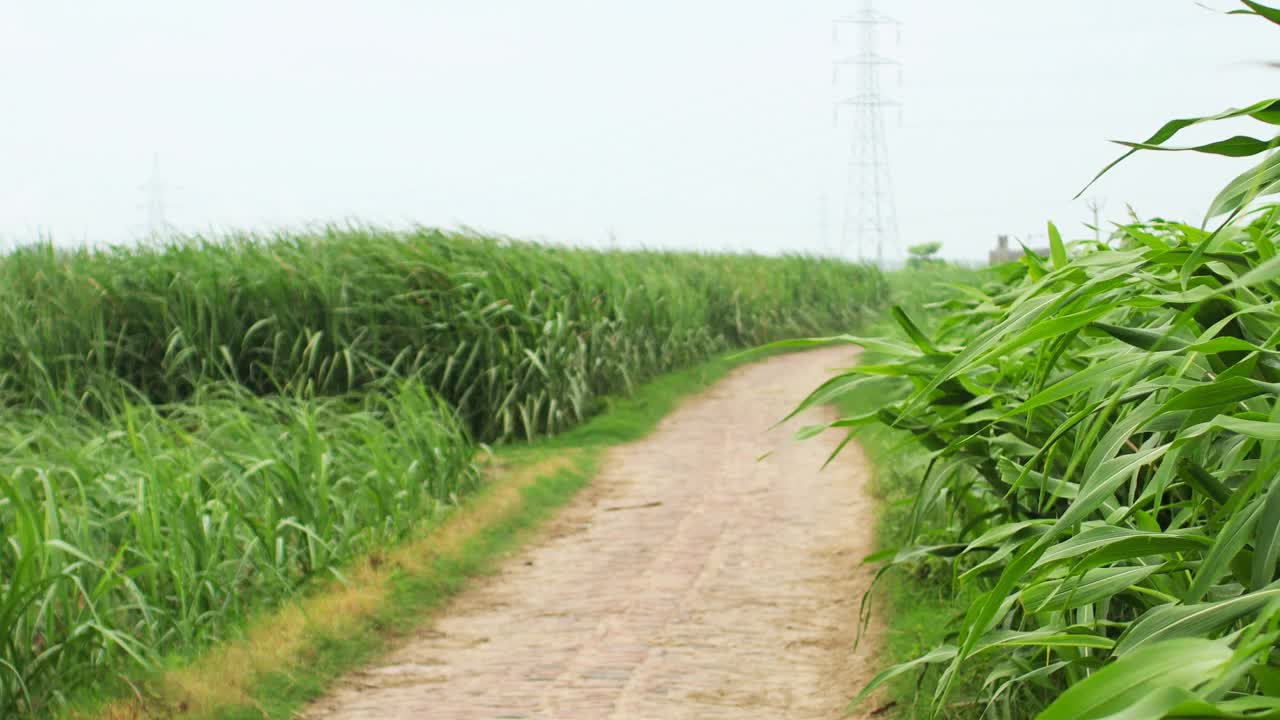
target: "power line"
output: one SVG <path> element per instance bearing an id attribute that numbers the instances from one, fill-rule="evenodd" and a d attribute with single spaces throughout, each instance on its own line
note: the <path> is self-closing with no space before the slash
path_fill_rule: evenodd
<path id="1" fill-rule="evenodd" d="M 895 202 L 890 169 L 884 119 L 885 107 L 901 107 L 900 103 L 884 96 L 881 91 L 881 71 L 888 66 L 902 68 L 897 61 L 879 54 L 878 50 L 880 29 L 885 26 L 901 27 L 897 21 L 878 12 L 873 0 L 865 0 L 858 14 L 835 19 L 834 38 L 838 42 L 841 25 L 852 25 L 858 29 L 858 51 L 854 56 L 835 61 L 832 78 L 838 83 L 841 66 L 851 66 L 857 69 L 857 94 L 837 103 L 837 118 L 841 107 L 851 107 L 855 111 L 851 132 L 845 209 L 841 236 L 842 250 L 847 253 L 852 245 L 859 260 L 866 259 L 867 251 L 874 250 L 876 263 L 883 266 L 886 251 L 897 254 L 899 242 Z"/>

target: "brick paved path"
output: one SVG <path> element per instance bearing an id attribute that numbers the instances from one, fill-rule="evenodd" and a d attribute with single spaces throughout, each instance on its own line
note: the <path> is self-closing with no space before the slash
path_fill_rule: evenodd
<path id="1" fill-rule="evenodd" d="M 553 524 L 546 537 L 508 560 L 499 576 L 482 580 L 458 596 L 438 621 L 380 664 L 348 678 L 305 714 L 314 720 L 535 718 L 660 720 L 738 718 L 836 718 L 872 668 L 866 656 L 875 639 L 853 652 L 857 606 L 869 577 L 859 560 L 870 551 L 874 511 L 863 491 L 865 474 L 860 451 L 854 446 L 824 472 L 818 470 L 838 439 L 834 433 L 799 443 L 790 438 L 798 427 L 831 417 L 829 410 L 814 411 L 780 429 L 769 429 L 834 368 L 851 362 L 848 350 L 824 350 L 772 358 L 741 369 L 703 395 L 686 402 L 647 439 L 610 452 L 600 476 Z"/>

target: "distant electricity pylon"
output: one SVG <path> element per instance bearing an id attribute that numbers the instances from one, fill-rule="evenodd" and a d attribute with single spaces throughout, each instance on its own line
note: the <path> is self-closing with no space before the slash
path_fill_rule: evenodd
<path id="1" fill-rule="evenodd" d="M 152 240 L 157 240 L 168 236 L 170 228 L 167 218 L 167 187 L 160 176 L 159 153 L 154 153 L 151 176 L 147 183 L 140 188 L 147 193 L 147 239 Z"/>
<path id="2" fill-rule="evenodd" d="M 830 233 L 830 218 L 829 199 L 828 195 L 824 194 L 820 196 L 819 208 L 818 231 L 819 234 L 818 243 L 819 252 L 825 255 L 832 256 L 836 254 L 833 251 Z"/>
<path id="3" fill-rule="evenodd" d="M 1106 202 L 1097 198 L 1091 198 L 1086 204 L 1092 215 L 1095 240 L 1100 243 L 1102 240 L 1102 230 L 1101 211 L 1105 208 Z"/>
<path id="4" fill-rule="evenodd" d="M 854 66 L 857 70 L 856 94 L 836 104 L 837 121 L 841 106 L 854 108 L 849 159 L 846 198 L 841 238 L 844 253 L 854 246 L 858 260 L 866 259 L 867 251 L 874 250 L 877 265 L 883 265 L 886 251 L 896 252 L 899 240 L 895 204 L 889 162 L 883 110 L 887 107 L 900 107 L 899 103 L 884 96 L 881 91 L 881 70 L 887 66 L 901 67 L 899 63 L 878 53 L 879 30 L 884 26 L 900 27 L 897 21 L 878 12 L 872 0 L 863 0 L 862 8 L 857 14 L 836 19 L 833 36 L 838 43 L 841 25 L 855 25 L 860 33 L 856 55 L 836 61 L 832 79 L 838 83 L 841 66 Z"/>

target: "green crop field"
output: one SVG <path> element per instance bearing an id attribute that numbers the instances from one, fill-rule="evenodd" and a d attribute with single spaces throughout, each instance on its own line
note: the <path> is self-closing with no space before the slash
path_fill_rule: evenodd
<path id="1" fill-rule="evenodd" d="M 79 693 L 207 646 L 257 612 L 299 592 L 314 578 L 331 576 L 356 555 L 404 538 L 477 485 L 476 443 L 530 439 L 568 429 L 599 410 L 607 398 L 667 370 L 689 366 L 729 349 L 850 327 L 879 308 L 888 289 L 878 270 L 812 258 L 574 250 L 429 231 L 335 230 L 318 234 L 180 241 L 161 247 L 73 253 L 46 246 L 24 249 L 0 260 L 0 405 L 4 407 L 0 467 L 0 715 L 51 711 Z"/>
<path id="2" fill-rule="evenodd" d="M 918 715 L 1053 719 L 1280 718 L 1280 374 L 1280 206 L 1254 202 L 1280 191 L 1280 142 L 1242 135 L 1188 148 L 1168 144 L 1182 129 L 1218 120 L 1253 120 L 1270 136 L 1280 121 L 1280 100 L 1270 99 L 1214 116 L 1172 121 L 1120 159 L 1140 150 L 1178 150 L 1263 160 L 1228 184 L 1210 204 L 1205 228 L 1161 220 L 1120 225 L 1103 241 L 1066 242 L 1051 224 L 1050 258 L 1032 254 L 952 290 L 948 298 L 892 312 L 900 331 L 895 339 L 843 338 L 873 351 L 867 362 L 819 388 L 806 404 L 840 399 L 853 412 L 831 426 L 852 431 L 873 424 L 894 432 L 914 461 L 908 510 L 899 511 L 888 539 L 898 544 L 872 559 L 962 601 L 955 614 L 937 618 L 936 644 L 886 670 L 863 691 L 860 701 L 885 683 L 896 697 L 911 698 L 896 685 L 910 672 L 927 688 L 912 711 Z M 1247 1 L 1247 13 L 1280 25 L 1280 11 Z M 880 398 L 877 408 L 858 403 L 858 396 Z M 908 607 L 899 614 L 904 624 L 917 620 Z"/>
<path id="3" fill-rule="evenodd" d="M 1270 98 L 1213 115 L 1170 121 L 1098 174 L 1137 153 L 1184 152 L 1246 160 L 1251 166 L 1210 199 L 1203 223 L 1136 217 L 1079 240 L 1048 224 L 1048 252 L 980 271 L 934 259 L 947 238 L 923 238 L 903 271 L 799 255 L 587 250 L 464 233 L 343 227 L 270 235 L 232 235 L 99 250 L 30 245 L 0 260 L 0 717 L 111 715 L 121 697 L 155 718 L 187 702 L 165 694 L 163 673 L 189 671 L 301 598 L 314 599 L 371 566 L 426 593 L 397 612 L 418 617 L 516 543 L 514 536 L 586 484 L 599 454 L 554 444 L 595 432 L 592 447 L 634 437 L 703 383 L 702 362 L 719 357 L 707 378 L 729 371 L 735 349 L 846 344 L 864 349 L 857 366 L 840 371 L 797 406 L 836 405 L 842 417 L 798 432 L 801 438 L 832 430 L 867 448 L 877 497 L 877 580 L 863 598 L 861 621 L 880 615 L 880 672 L 863 688 L 846 688 L 854 710 L 876 716 L 1071 720 L 1280 719 L 1280 207 L 1280 99 Z M 390 611 L 372 601 L 341 635 L 308 637 L 265 684 L 255 668 L 209 694 L 199 712 L 268 713 L 258 701 L 282 687 L 271 716 L 287 716 L 325 684 L 391 644 Z M 512 503 L 475 513 L 495 525 L 457 526 L 452 555 L 424 559 L 415 578 L 384 557 L 409 543 L 439 543 L 435 528 L 499 486 L 485 452 L 498 444 L 529 462 L 527 484 L 508 488 Z M 1179 146 L 1185 130 L 1210 131 L 1224 121 L 1253 133 Z M 1280 9 L 1241 0 L 1246 19 L 1280 25 Z M 693 368 L 646 397 L 632 391 L 668 371 Z M 304 687 L 288 686 L 293 669 L 324 657 Z M 551 455 L 559 480 L 529 471 Z M 449 586 L 432 586 L 436 559 Z M 543 495 L 519 508 L 521 492 Z"/>

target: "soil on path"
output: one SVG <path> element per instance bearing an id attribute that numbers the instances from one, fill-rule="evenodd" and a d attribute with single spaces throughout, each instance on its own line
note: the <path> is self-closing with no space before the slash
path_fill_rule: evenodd
<path id="1" fill-rule="evenodd" d="M 827 349 L 772 358 L 737 370 L 704 394 L 686 401 L 646 439 L 609 451 L 599 477 L 553 522 L 543 537 L 507 560 L 499 574 L 473 583 L 431 625 L 377 666 L 349 677 L 304 714 L 312 720 L 501 718 L 655 720 L 739 718 L 836 719 L 874 668 L 875 628 L 854 652 L 859 600 L 871 578 L 859 561 L 872 550 L 873 504 L 863 490 L 868 476 L 861 450 L 851 444 L 826 471 L 819 468 L 840 439 L 832 432 L 804 442 L 791 439 L 797 427 L 831 419 L 830 409 L 816 409 L 779 428 L 771 427 L 836 368 L 852 363 L 848 349 Z"/>

